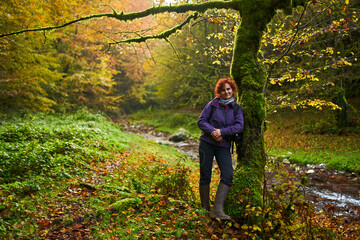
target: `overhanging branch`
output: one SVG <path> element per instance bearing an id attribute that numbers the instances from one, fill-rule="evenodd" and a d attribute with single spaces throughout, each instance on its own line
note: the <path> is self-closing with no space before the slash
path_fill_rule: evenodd
<path id="1" fill-rule="evenodd" d="M 41 27 L 29 29 L 26 29 L 9 33 L 5 34 L 1 34 L 0 37 L 4 37 L 21 34 L 22 33 L 30 32 L 47 31 L 63 28 L 70 25 L 74 24 L 78 22 L 85 21 L 91 19 L 106 17 L 112 17 L 113 13 L 106 13 L 102 14 L 99 14 L 91 15 L 83 17 L 77 19 L 63 24 L 58 26 Z"/>
<path id="2" fill-rule="evenodd" d="M 162 13 L 167 12 L 184 13 L 190 11 L 204 12 L 209 9 L 215 8 L 220 9 L 237 9 L 237 5 L 242 0 L 234 0 L 230 1 L 211 1 L 203 3 L 197 4 L 185 4 L 174 6 L 167 6 L 153 7 L 145 10 L 141 12 L 136 12 L 128 14 L 125 15 L 127 15 L 126 19 L 122 19 L 122 17 L 120 13 L 118 17 L 115 17 L 120 20 L 131 20 L 145 17 L 150 15 Z"/>
<path id="3" fill-rule="evenodd" d="M 198 17 L 198 13 L 195 13 L 188 16 L 185 21 L 180 24 L 175 26 L 172 28 L 162 32 L 162 33 L 154 35 L 143 36 L 136 38 L 132 38 L 119 41 L 111 43 L 108 44 L 111 45 L 122 43 L 131 43 L 135 42 L 137 43 L 144 42 L 149 39 L 166 39 L 172 34 L 179 30 L 185 25 L 190 22 L 191 19 L 195 19 L 194 20 Z"/>
<path id="4" fill-rule="evenodd" d="M 204 12 L 209 9 L 215 8 L 220 9 L 222 8 L 227 9 L 236 9 L 238 4 L 240 0 L 234 0 L 230 1 L 212 1 L 204 3 L 198 4 L 186 4 L 174 6 L 167 6 L 153 7 L 140 12 L 136 12 L 125 14 L 124 12 L 118 13 L 114 10 L 110 13 L 96 14 L 83 17 L 76 19 L 58 26 L 38 27 L 39 28 L 26 29 L 9 33 L 5 33 L 0 35 L 0 37 L 6 37 L 23 33 L 29 32 L 48 31 L 62 28 L 79 22 L 88 20 L 93 19 L 106 17 L 109 18 L 114 18 L 120 21 L 130 21 L 152 15 L 167 12 L 184 13 L 190 11 Z"/>

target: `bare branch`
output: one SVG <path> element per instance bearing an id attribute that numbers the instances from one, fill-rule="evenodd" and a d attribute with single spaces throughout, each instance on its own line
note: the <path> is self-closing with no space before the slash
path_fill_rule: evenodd
<path id="1" fill-rule="evenodd" d="M 173 50 L 177 57 L 179 61 L 182 66 L 182 67 L 185 71 L 185 68 L 182 61 L 181 60 L 180 56 L 179 55 L 174 46 L 168 38 L 164 39 L 167 41 Z"/>

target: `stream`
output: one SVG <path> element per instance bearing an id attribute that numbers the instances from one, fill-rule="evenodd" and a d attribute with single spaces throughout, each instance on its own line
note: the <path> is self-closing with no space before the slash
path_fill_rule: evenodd
<path id="1" fill-rule="evenodd" d="M 307 200 L 313 203 L 316 211 L 322 211 L 329 215 L 344 218 L 346 222 L 360 221 L 360 176 L 352 173 L 348 173 L 329 169 L 323 164 L 300 166 L 292 164 L 286 158 L 283 160 L 287 170 L 294 172 L 294 176 L 306 175 L 309 181 L 308 185 L 304 188 L 304 194 Z M 123 120 L 120 125 L 123 130 L 130 133 L 142 135 L 145 138 L 155 141 L 160 144 L 172 146 L 176 148 L 181 152 L 186 154 L 195 161 L 198 161 L 198 149 L 199 141 L 193 139 L 180 142 L 173 142 L 168 140 L 170 135 L 155 130 L 149 126 L 134 124 Z M 273 180 L 274 173 L 268 172 L 266 173 L 268 184 Z"/>

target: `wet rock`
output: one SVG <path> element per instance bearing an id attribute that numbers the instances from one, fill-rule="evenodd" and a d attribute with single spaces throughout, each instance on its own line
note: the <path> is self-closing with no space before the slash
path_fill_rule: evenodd
<path id="1" fill-rule="evenodd" d="M 312 169 L 309 169 L 306 173 L 308 174 L 312 174 L 316 172 Z"/>
<path id="2" fill-rule="evenodd" d="M 177 142 L 175 146 L 179 148 L 185 147 L 191 145 L 189 143 L 185 142 L 178 142 L 178 144 Z"/>
<path id="3" fill-rule="evenodd" d="M 308 164 L 305 166 L 309 169 L 314 169 L 315 167 L 315 165 L 309 164 Z"/>
<path id="4" fill-rule="evenodd" d="M 157 143 L 162 145 L 173 146 L 174 145 L 173 142 L 165 140 L 156 140 Z"/>
<path id="5" fill-rule="evenodd" d="M 315 166 L 315 169 L 325 169 L 326 168 L 326 164 L 322 164 L 324 163 L 320 164 L 316 164 Z"/>
<path id="6" fill-rule="evenodd" d="M 283 163 L 286 164 L 290 164 L 290 163 L 289 159 L 285 158 L 284 160 L 283 158 Z"/>
<path id="7" fill-rule="evenodd" d="M 298 165 L 294 164 L 292 164 L 291 167 L 292 170 L 298 173 L 299 171 L 300 173 L 301 169 Z"/>
<path id="8" fill-rule="evenodd" d="M 190 136 L 186 130 L 182 128 L 180 128 L 176 133 L 171 136 L 170 136 L 169 140 L 175 142 L 179 142 L 188 140 L 190 137 Z"/>

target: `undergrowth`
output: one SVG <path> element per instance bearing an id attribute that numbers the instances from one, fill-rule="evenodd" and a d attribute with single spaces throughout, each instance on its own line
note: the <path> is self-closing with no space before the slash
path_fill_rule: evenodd
<path id="1" fill-rule="evenodd" d="M 57 179 L 68 178 L 72 175 L 81 174 L 88 169 L 91 162 L 104 161 L 116 152 L 126 149 L 128 146 L 128 142 L 117 126 L 108 122 L 105 117 L 98 114 L 90 115 L 83 110 L 73 115 L 56 116 L 41 114 L 24 116 L 24 119 L 14 118 L 2 122 L 0 128 L 0 183 L 7 183 L 23 182 L 34 177 L 41 178 L 48 178 Z"/>
<path id="2" fill-rule="evenodd" d="M 351 172 L 360 173 L 360 136 L 359 138 L 360 127 L 354 122 L 353 126 L 343 129 L 337 129 L 333 117 L 333 113 L 329 112 L 321 114 L 316 114 L 311 112 L 298 114 L 289 114 L 275 115 L 268 118 L 268 128 L 265 134 L 266 150 L 269 155 L 279 156 L 288 158 L 292 163 L 307 164 L 325 163 L 330 168 Z"/>
<path id="3" fill-rule="evenodd" d="M 101 115 L 94 115 L 83 111 L 73 115 L 49 116 L 39 114 L 3 121 L 0 129 L 2 154 L 1 163 L 2 175 L 0 187 L 0 239 L 7 239 L 320 239 L 336 239 L 339 235 L 346 239 L 353 239 L 360 231 L 357 225 L 348 226 L 353 230 L 345 232 L 339 227 L 340 221 L 315 213 L 311 205 L 305 201 L 301 193 L 301 187 L 307 182 L 297 183 L 293 175 L 283 170 L 281 166 L 269 162 L 268 167 L 276 170 L 276 183 L 264 189 L 264 206 L 258 207 L 246 206 L 246 216 L 261 216 L 261 222 L 254 224 L 245 220 L 222 222 L 210 219 L 207 212 L 200 208 L 197 183 L 199 178 L 198 165 L 174 149 L 146 140 L 139 136 L 124 133 L 115 125 L 109 122 Z M 211 199 L 214 199 L 217 183 L 219 179 L 218 171 L 214 170 L 213 184 L 211 186 Z M 28 153 L 34 153 L 26 159 Z"/>

